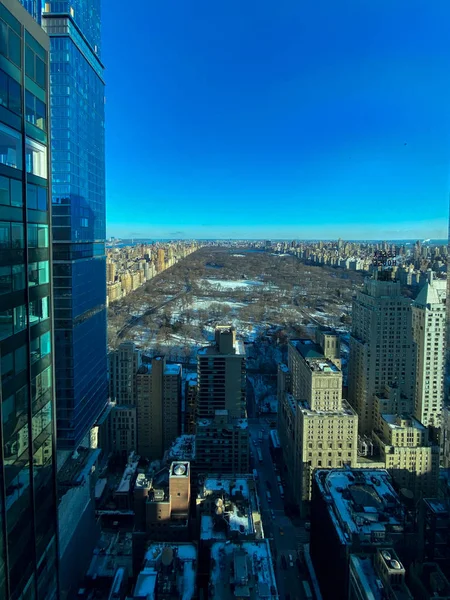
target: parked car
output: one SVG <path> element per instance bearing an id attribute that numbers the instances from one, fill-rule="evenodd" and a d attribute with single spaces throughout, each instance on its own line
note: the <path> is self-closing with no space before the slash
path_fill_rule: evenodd
<path id="1" fill-rule="evenodd" d="M 281 555 L 281 564 L 283 569 L 287 569 L 287 561 L 285 556 L 283 555 Z"/>

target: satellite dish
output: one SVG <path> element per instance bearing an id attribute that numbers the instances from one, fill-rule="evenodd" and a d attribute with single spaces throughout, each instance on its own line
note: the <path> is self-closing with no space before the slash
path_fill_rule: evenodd
<path id="1" fill-rule="evenodd" d="M 186 465 L 181 464 L 177 464 L 174 468 L 173 473 L 178 476 L 185 475 L 186 473 Z"/>
<path id="2" fill-rule="evenodd" d="M 400 570 L 402 567 L 399 561 L 398 561 L 394 559 L 391 562 L 391 567 L 396 570 Z"/>

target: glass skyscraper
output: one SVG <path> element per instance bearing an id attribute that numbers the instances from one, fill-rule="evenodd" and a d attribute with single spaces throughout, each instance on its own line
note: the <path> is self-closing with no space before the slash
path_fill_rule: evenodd
<path id="1" fill-rule="evenodd" d="M 41 24 L 42 6 L 42 0 L 21 0 L 22 4 L 38 23 Z"/>
<path id="2" fill-rule="evenodd" d="M 0 468 L 0 599 L 50 599 L 56 596 L 57 562 L 56 443 L 53 352 L 51 263 L 48 146 L 49 142 L 48 114 L 49 110 L 48 91 L 49 39 L 42 29 L 16 0 L 1 0 L 0 5 L 0 353 L 1 357 Z"/>
<path id="3" fill-rule="evenodd" d="M 56 383 L 58 448 L 75 449 L 95 422 L 107 402 L 107 359 L 105 221 L 104 80 L 100 56 L 100 0 L 81 0 L 61 1 L 51 0 L 43 5 L 42 24 L 50 37 L 51 55 L 50 64 L 52 182 L 53 279 L 54 297 Z"/>

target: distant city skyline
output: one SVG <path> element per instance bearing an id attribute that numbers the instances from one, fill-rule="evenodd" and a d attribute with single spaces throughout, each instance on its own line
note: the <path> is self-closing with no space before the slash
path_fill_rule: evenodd
<path id="1" fill-rule="evenodd" d="M 422 241 L 426 239 L 439 240 L 447 239 L 447 232 L 446 219 L 442 219 L 442 225 L 440 220 L 426 221 L 420 224 L 405 223 L 403 229 L 397 225 L 379 227 L 362 224 L 354 228 L 350 227 L 339 228 L 333 225 L 323 226 L 302 226 L 255 227 L 251 229 L 245 226 L 209 226 L 205 225 L 186 227 L 181 224 L 170 227 L 144 226 L 136 227 L 132 229 L 124 225 L 108 229 L 108 238 L 113 237 L 129 239 L 135 238 L 145 239 L 149 238 L 160 239 L 235 239 L 240 240 L 244 239 L 309 240 L 334 240 L 339 238 L 356 241 L 367 240 L 407 240 L 418 239 Z"/>
<path id="2" fill-rule="evenodd" d="M 277 5 L 265 1 L 181 4 L 174 10 L 170 2 L 153 5 L 151 17 L 121 23 L 121 44 L 117 45 L 117 17 L 122 7 L 117 0 L 111 0 L 104 12 L 104 58 L 106 69 L 107 175 L 108 235 L 171 237 L 265 237 L 438 238 L 447 236 L 450 147 L 450 81 L 448 77 L 450 50 L 447 33 L 450 4 L 435 1 L 431 10 L 423 3 L 405 1 L 366 3 L 354 0 L 307 3 L 285 0 Z"/>

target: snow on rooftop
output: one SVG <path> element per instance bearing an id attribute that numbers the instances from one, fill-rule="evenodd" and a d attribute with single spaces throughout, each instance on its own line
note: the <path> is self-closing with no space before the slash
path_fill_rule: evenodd
<path id="1" fill-rule="evenodd" d="M 134 590 L 133 598 L 144 598 L 147 600 L 154 600 L 155 596 L 156 583 L 157 579 L 157 573 L 153 567 L 145 567 L 139 574 L 137 578 L 136 584 Z"/>
<path id="2" fill-rule="evenodd" d="M 348 534 L 355 534 L 367 541 L 371 541 L 372 532 L 384 532 L 387 525 L 399 525 L 404 521 L 397 495 L 392 486 L 387 471 L 379 469 L 361 469 L 343 470 L 320 471 L 316 472 L 316 479 L 319 483 L 323 495 L 330 498 L 331 502 L 327 504 L 329 513 L 341 538 L 342 543 L 346 543 Z M 383 513 L 383 521 L 379 520 L 380 513 Z"/>
<path id="3" fill-rule="evenodd" d="M 165 375 L 177 375 L 181 373 L 181 364 L 166 364 L 164 372 Z"/>
<path id="4" fill-rule="evenodd" d="M 239 491 L 245 498 L 249 498 L 249 488 L 247 479 L 243 478 L 238 478 L 234 479 L 229 477 L 225 477 L 221 479 L 213 478 L 206 478 L 204 484 L 204 489 L 206 492 L 221 491 L 232 497 Z"/>
<path id="5" fill-rule="evenodd" d="M 132 453 L 126 466 L 120 483 L 116 490 L 116 493 L 127 493 L 130 489 L 130 485 L 132 478 L 138 467 L 140 457 Z"/>
<path id="6" fill-rule="evenodd" d="M 214 561 L 211 572 L 211 582 L 214 588 L 214 597 L 219 598 L 226 597 L 224 591 L 228 586 L 223 587 L 222 583 L 229 582 L 231 571 L 231 566 L 235 552 L 240 550 L 245 552 L 250 573 L 256 578 L 258 585 L 265 584 L 269 591 L 273 585 L 276 591 L 276 583 L 269 543 L 266 538 L 257 542 L 245 542 L 237 544 L 218 542 L 214 543 L 211 548 L 211 557 Z"/>
<path id="7" fill-rule="evenodd" d="M 196 573 L 194 563 L 197 558 L 197 552 L 196 547 L 192 544 L 187 543 L 183 544 L 155 543 L 149 546 L 145 556 L 146 565 L 139 575 L 135 590 L 135 597 L 138 583 L 141 576 L 147 572 L 149 581 L 145 582 L 145 577 L 142 577 L 142 596 L 149 600 L 154 600 L 153 590 L 151 590 L 151 574 L 155 573 L 155 582 L 162 555 L 162 551 L 166 547 L 172 548 L 176 553 L 179 560 L 183 563 L 182 568 L 182 577 L 178 577 L 178 587 L 179 597 L 183 600 L 191 600 L 195 594 L 195 583 Z M 150 597 L 145 596 L 145 590 L 150 590 Z"/>
<path id="8" fill-rule="evenodd" d="M 107 484 L 107 480 L 106 478 L 102 478 L 97 480 L 95 487 L 95 497 L 96 499 L 100 499 L 104 491 Z"/>

